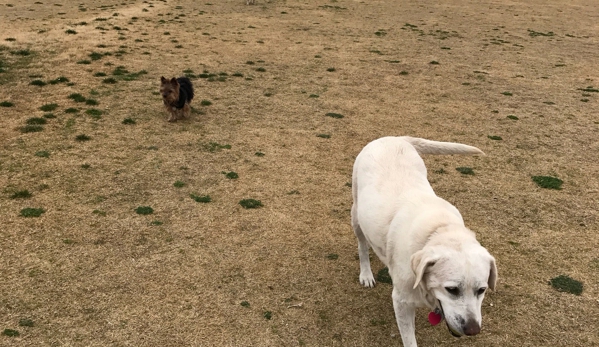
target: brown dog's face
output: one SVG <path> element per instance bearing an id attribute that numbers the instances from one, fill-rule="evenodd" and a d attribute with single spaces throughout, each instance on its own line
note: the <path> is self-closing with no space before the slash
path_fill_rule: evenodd
<path id="1" fill-rule="evenodd" d="M 163 100 L 166 104 L 171 104 L 176 102 L 179 98 L 179 85 L 175 77 L 169 80 L 161 76 L 161 83 L 160 92 L 162 96 Z"/>

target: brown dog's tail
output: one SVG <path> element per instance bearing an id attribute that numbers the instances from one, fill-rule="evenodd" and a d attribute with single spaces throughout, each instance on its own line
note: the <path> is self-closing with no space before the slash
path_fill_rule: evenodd
<path id="1" fill-rule="evenodd" d="M 445 142 L 434 141 L 420 138 L 408 137 L 401 137 L 415 148 L 419 154 L 448 155 L 456 154 L 467 155 L 486 155 L 483 151 L 475 147 L 459 143 Z"/>
<path id="2" fill-rule="evenodd" d="M 187 77 L 180 77 L 176 79 L 178 83 L 180 88 L 184 91 L 186 97 L 186 101 L 189 103 L 194 97 L 194 91 L 192 83 Z"/>

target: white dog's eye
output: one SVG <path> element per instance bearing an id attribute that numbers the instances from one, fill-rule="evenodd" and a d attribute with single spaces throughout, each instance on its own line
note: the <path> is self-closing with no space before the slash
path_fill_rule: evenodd
<path id="1" fill-rule="evenodd" d="M 457 296 L 459 295 L 460 291 L 458 287 L 445 287 L 445 290 L 452 295 Z"/>
<path id="2" fill-rule="evenodd" d="M 480 288 L 479 290 L 478 288 L 477 295 L 479 296 L 485 293 L 486 289 L 487 288 Z"/>

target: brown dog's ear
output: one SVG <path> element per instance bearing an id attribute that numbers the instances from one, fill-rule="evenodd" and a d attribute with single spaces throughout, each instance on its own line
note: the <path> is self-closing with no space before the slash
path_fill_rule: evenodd
<path id="1" fill-rule="evenodd" d="M 165 77 L 163 75 L 161 78 L 161 82 L 164 83 L 167 81 Z"/>
<path id="2" fill-rule="evenodd" d="M 496 284 L 497 278 L 497 270 L 495 258 L 491 257 L 490 266 L 490 272 L 488 280 L 488 284 L 489 288 L 495 291 Z"/>
<path id="3" fill-rule="evenodd" d="M 173 86 L 177 86 L 178 84 L 178 82 L 176 78 L 174 76 L 170 81 L 170 82 Z"/>
<path id="4" fill-rule="evenodd" d="M 420 250 L 411 256 L 411 266 L 413 271 L 415 275 L 415 281 L 413 289 L 416 289 L 420 283 L 426 271 L 429 266 L 433 266 L 435 264 L 439 257 L 432 256 L 424 250 Z"/>

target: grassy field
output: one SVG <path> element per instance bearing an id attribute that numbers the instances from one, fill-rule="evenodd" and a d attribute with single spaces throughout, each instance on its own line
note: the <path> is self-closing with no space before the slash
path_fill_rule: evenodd
<path id="1" fill-rule="evenodd" d="M 0 0 L 0 346 L 400 346 L 401 342 L 393 314 L 390 285 L 381 282 L 372 290 L 358 284 L 357 244 L 350 226 L 352 161 L 366 143 L 381 136 L 407 135 L 476 145 L 488 154 L 484 157 L 426 157 L 430 180 L 437 193 L 458 207 L 468 225 L 498 261 L 499 283 L 483 302 L 483 330 L 477 337 L 454 339 L 444 326 L 430 327 L 425 309 L 417 313 L 417 338 L 421 346 L 599 346 L 599 238 L 598 234 L 599 174 L 599 3 L 590 0 L 446 1 L 260 0 L 248 7 L 243 0 L 181 1 Z M 188 75 L 197 89 L 191 118 L 168 124 L 159 93 L 160 76 L 170 77 Z M 372 259 L 375 273 L 384 267 L 377 259 Z"/>

